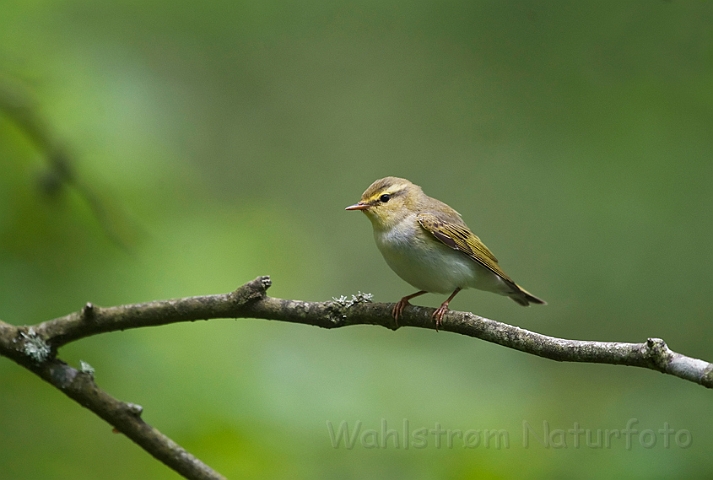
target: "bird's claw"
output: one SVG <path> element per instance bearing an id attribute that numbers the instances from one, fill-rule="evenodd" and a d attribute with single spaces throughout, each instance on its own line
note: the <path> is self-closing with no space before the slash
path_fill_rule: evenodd
<path id="1" fill-rule="evenodd" d="M 447 304 L 443 304 L 437 309 L 435 311 L 432 316 L 435 322 L 435 330 L 438 331 L 443 322 L 443 318 L 446 313 L 449 309 Z"/>
<path id="2" fill-rule="evenodd" d="M 399 302 L 396 303 L 392 311 L 392 315 L 396 323 L 396 326 L 399 326 L 398 321 L 399 318 L 403 312 L 403 311 L 406 306 L 410 306 L 409 302 L 406 298 L 402 298 Z"/>

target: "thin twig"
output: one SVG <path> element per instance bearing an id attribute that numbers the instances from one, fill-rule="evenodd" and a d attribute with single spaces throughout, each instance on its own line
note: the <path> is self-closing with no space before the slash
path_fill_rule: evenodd
<path id="1" fill-rule="evenodd" d="M 39 187 L 48 196 L 56 195 L 63 186 L 73 188 L 89 207 L 101 228 L 113 243 L 127 252 L 132 251 L 128 236 L 129 230 L 136 230 L 135 222 L 128 222 L 128 218 L 115 207 L 111 208 L 89 184 L 81 180 L 74 166 L 76 162 L 66 145 L 55 134 L 49 124 L 40 113 L 39 106 L 27 88 L 5 76 L 0 74 L 0 114 L 4 113 L 27 137 L 45 158 L 47 163 L 47 169 L 40 178 Z M 122 220 L 122 225 L 117 224 L 117 220 Z"/>

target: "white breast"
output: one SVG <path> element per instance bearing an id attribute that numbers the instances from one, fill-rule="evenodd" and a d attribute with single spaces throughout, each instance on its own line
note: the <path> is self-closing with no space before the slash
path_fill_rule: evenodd
<path id="1" fill-rule="evenodd" d="M 475 288 L 504 294 L 511 289 L 496 275 L 463 253 L 444 245 L 422 229 L 414 216 L 408 216 L 397 226 L 388 230 L 373 230 L 377 245 L 387 263 L 398 276 L 418 289 L 436 293 L 450 293 L 457 288 Z"/>

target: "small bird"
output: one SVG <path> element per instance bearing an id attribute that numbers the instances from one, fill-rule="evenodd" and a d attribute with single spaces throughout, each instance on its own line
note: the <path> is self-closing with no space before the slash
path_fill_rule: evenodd
<path id="1" fill-rule="evenodd" d="M 488 291 L 509 297 L 522 306 L 547 303 L 531 294 L 518 285 L 501 269 L 495 256 L 466 225 L 458 212 L 446 204 L 425 194 L 420 187 L 405 179 L 396 177 L 386 177 L 373 182 L 363 194 L 359 202 L 345 208 L 364 212 L 372 224 L 376 244 L 390 268 L 401 278 L 420 291 L 404 297 L 394 306 L 392 314 L 397 323 L 404 309 L 412 298 L 428 293 L 451 294 L 433 314 L 437 331 L 441 324 L 450 302 L 461 289 L 470 288 Z"/>

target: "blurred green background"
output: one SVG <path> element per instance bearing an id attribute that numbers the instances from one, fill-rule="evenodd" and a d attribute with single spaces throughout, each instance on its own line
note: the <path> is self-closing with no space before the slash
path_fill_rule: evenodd
<path id="1" fill-rule="evenodd" d="M 103 227 L 84 196 L 67 185 L 51 197 L 37 182 L 51 173 L 44 155 L 4 111 L 0 113 L 0 319 L 28 325 L 76 311 L 86 302 L 109 305 L 229 291 L 261 274 L 273 276 L 272 296 L 321 301 L 366 290 L 378 301 L 392 302 L 414 290 L 388 269 L 374 245 L 369 222 L 361 214 L 344 211 L 373 180 L 388 175 L 404 176 L 457 209 L 498 257 L 507 273 L 550 305 L 525 309 L 502 297 L 472 290 L 458 296 L 452 306 L 546 334 L 577 339 L 641 342 L 656 335 L 677 352 L 713 361 L 710 290 L 713 274 L 713 3 L 700 1 L 553 2 L 535 1 L 259 1 L 233 2 L 1 0 L 0 5 L 0 73 L 35 96 L 37 110 L 71 154 L 78 177 L 101 200 L 109 227 Z M 217 320 L 99 335 L 62 348 L 59 356 L 76 366 L 82 359 L 95 367 L 97 383 L 114 396 L 143 405 L 145 419 L 229 478 L 710 478 L 713 473 L 713 393 L 695 384 L 639 368 L 557 363 L 450 333 L 362 326 L 331 331 L 263 320 Z M 0 475 L 4 478 L 178 478 L 173 473 L 92 414 L 8 360 L 0 358 Z M 405 419 L 412 428 L 506 431 L 509 445 L 436 447 L 433 435 L 426 449 L 370 448 L 358 439 L 353 449 L 332 447 L 327 422 L 381 431 L 382 420 L 399 432 Z M 547 448 L 533 437 L 523 446 L 523 422 L 542 436 L 546 422 L 550 429 L 622 430 L 632 418 L 638 430 L 653 430 L 658 443 L 646 449 L 635 434 L 630 449 L 615 437 L 608 448 L 576 447 L 570 434 L 565 448 Z M 690 433 L 690 445 L 663 444 L 664 426 Z M 437 306 L 443 296 L 429 295 L 414 303 Z M 129 247 L 121 248 L 107 237 L 111 230 Z"/>

